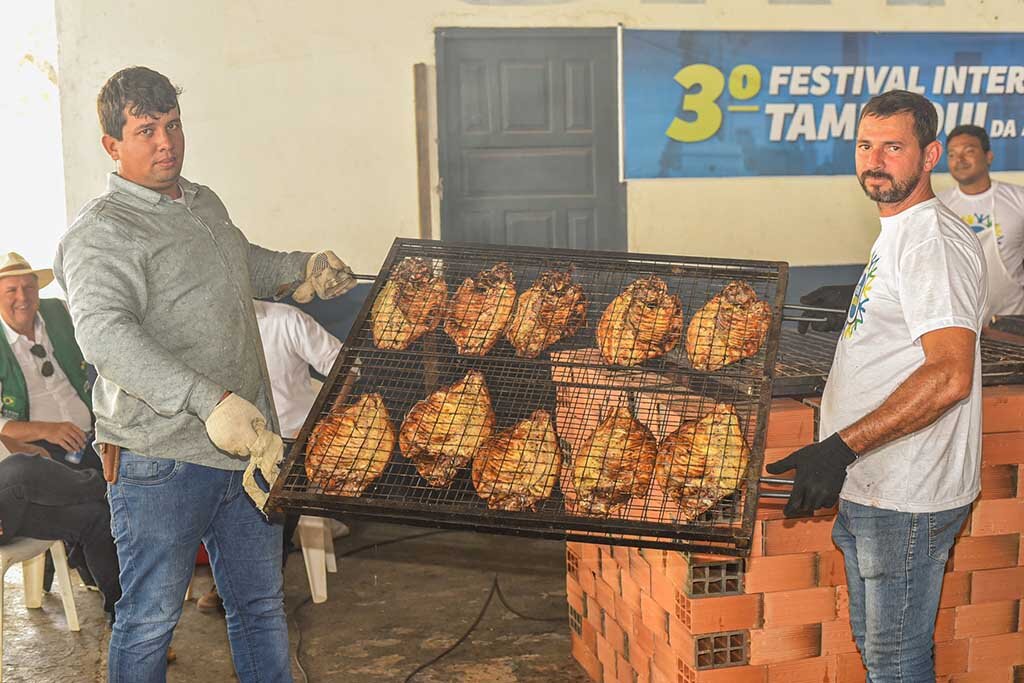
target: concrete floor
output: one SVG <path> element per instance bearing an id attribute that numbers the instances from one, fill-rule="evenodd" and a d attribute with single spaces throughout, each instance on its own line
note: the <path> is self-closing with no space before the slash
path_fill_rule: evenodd
<path id="1" fill-rule="evenodd" d="M 286 569 L 285 588 L 292 647 L 305 673 L 292 660 L 295 681 L 401 683 L 417 668 L 454 643 L 476 619 L 497 574 L 503 594 L 514 608 L 528 616 L 555 617 L 558 621 L 528 621 L 509 613 L 495 597 L 473 634 L 446 658 L 415 676 L 414 683 L 585 683 L 588 679 L 571 657 L 565 598 L 564 551 L 563 543 L 459 532 L 445 533 L 381 546 L 339 559 L 339 573 L 328 575 L 329 601 L 312 605 L 301 554 L 292 553 Z M 99 594 L 80 588 L 74 590 L 82 628 L 79 633 L 68 633 L 58 593 L 46 594 L 41 611 L 24 609 L 19 566 L 5 576 L 3 673 L 6 683 L 65 683 L 69 681 L 104 681 L 108 635 Z M 173 643 L 179 659 L 169 667 L 168 681 L 193 683 L 234 681 L 223 618 L 198 613 L 191 601 L 185 607 Z M 356 521 L 351 536 L 335 541 L 336 554 L 373 543 L 426 533 L 428 529 Z M 198 580 L 199 595 L 210 586 L 208 570 Z"/>

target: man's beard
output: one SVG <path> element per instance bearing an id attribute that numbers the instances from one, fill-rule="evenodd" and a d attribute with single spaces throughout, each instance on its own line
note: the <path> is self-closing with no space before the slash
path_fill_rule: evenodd
<path id="1" fill-rule="evenodd" d="M 915 174 L 903 182 L 897 182 L 893 176 L 883 172 L 865 171 L 858 179 L 864 192 L 869 198 L 878 203 L 891 204 L 899 203 L 908 197 L 916 187 L 923 173 L 923 163 Z M 892 184 L 888 190 L 870 190 L 865 183 L 868 178 L 886 179 Z"/>

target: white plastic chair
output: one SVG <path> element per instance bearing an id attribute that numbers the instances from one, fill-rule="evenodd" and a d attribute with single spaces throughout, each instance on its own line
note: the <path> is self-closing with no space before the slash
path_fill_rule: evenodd
<path id="1" fill-rule="evenodd" d="M 58 581 L 65 614 L 69 630 L 79 632 L 80 628 L 67 559 L 63 542 L 22 537 L 14 539 L 11 543 L 0 546 L 0 681 L 2 681 L 3 635 L 3 578 L 10 567 L 21 561 L 24 581 L 24 599 L 26 608 L 41 608 L 42 602 L 45 552 L 48 548 L 52 554 L 56 577 Z"/>
<path id="2" fill-rule="evenodd" d="M 297 527 L 313 603 L 324 603 L 327 599 L 327 572 L 336 573 L 337 567 L 332 534 L 327 519 L 313 516 L 301 515 Z"/>

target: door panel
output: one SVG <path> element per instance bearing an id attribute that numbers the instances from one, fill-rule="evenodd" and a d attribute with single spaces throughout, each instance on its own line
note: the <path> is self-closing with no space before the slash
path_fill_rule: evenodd
<path id="1" fill-rule="evenodd" d="M 615 43 L 613 31 L 474 30 L 446 29 L 438 31 L 439 76 L 440 161 L 443 186 L 441 235 L 445 240 L 590 249 L 626 250 L 625 191 L 618 178 L 617 92 L 615 78 Z"/>

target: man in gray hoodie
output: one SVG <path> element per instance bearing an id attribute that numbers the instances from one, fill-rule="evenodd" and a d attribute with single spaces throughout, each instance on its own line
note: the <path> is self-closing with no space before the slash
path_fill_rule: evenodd
<path id="1" fill-rule="evenodd" d="M 213 190 L 180 177 L 185 147 L 177 90 L 165 76 L 144 67 L 130 67 L 111 76 L 97 97 L 103 147 L 118 167 L 108 178 L 107 192 L 86 205 L 60 243 L 55 261 L 55 275 L 66 291 L 80 348 L 99 375 L 93 394 L 97 442 L 122 448 L 116 470 L 108 473 L 112 526 L 121 568 L 122 598 L 118 601 L 109 654 L 109 681 L 138 683 L 165 680 L 165 654 L 180 614 L 200 541 L 206 545 L 224 601 L 233 660 L 240 681 L 291 681 L 281 570 L 281 527 L 270 524 L 244 492 L 242 474 L 250 458 L 269 463 L 281 456 L 281 441 L 252 298 L 291 294 L 300 301 L 341 295 L 355 285 L 351 272 L 333 253 L 273 252 L 249 243 Z"/>

